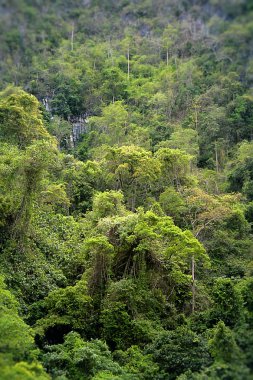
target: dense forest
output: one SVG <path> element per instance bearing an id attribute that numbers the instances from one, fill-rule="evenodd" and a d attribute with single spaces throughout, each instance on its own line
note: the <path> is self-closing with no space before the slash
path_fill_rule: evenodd
<path id="1" fill-rule="evenodd" d="M 253 380 L 253 0 L 0 0 L 0 325 L 0 380 Z"/>

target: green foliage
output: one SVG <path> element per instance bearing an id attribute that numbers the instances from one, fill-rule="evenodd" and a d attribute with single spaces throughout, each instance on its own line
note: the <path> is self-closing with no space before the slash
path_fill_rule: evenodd
<path id="1" fill-rule="evenodd" d="M 0 327 L 1 331 L 0 344 L 0 364 L 1 378 L 6 380 L 11 379 L 34 380 L 32 379 L 46 380 L 50 379 L 44 371 L 42 365 L 32 360 L 35 360 L 37 355 L 33 338 L 33 334 L 31 329 L 23 320 L 20 316 L 18 311 L 19 305 L 17 301 L 8 289 L 7 290 L 2 277 L 0 279 Z"/>
<path id="2" fill-rule="evenodd" d="M 128 114 L 124 107 L 122 103 L 118 101 L 109 105 L 103 109 L 101 117 L 93 117 L 90 119 L 91 125 L 94 125 L 94 129 L 99 131 L 100 136 L 100 140 L 98 144 L 99 145 L 104 142 L 111 145 L 122 145 L 123 140 L 124 141 L 127 129 L 128 118 Z"/>
<path id="3" fill-rule="evenodd" d="M 112 261 L 114 257 L 114 247 L 110 244 L 105 236 L 97 236 L 86 240 L 85 243 L 85 249 L 88 254 L 89 266 L 90 267 L 88 271 L 90 272 L 89 279 L 89 289 L 92 294 L 100 293 L 103 294 L 105 286 L 111 275 L 112 270 L 111 269 L 112 265 Z"/>
<path id="4" fill-rule="evenodd" d="M 161 163 L 161 173 L 165 186 L 167 185 L 173 186 L 178 189 L 189 181 L 189 178 L 187 178 L 189 174 L 190 165 L 190 161 L 191 157 L 178 149 L 161 148 L 157 151 L 155 156 Z"/>
<path id="5" fill-rule="evenodd" d="M 101 314 L 102 334 L 103 337 L 108 343 L 112 349 L 122 349 L 126 348 L 130 346 L 133 339 L 133 328 L 130 315 L 128 313 L 124 304 L 119 302 L 114 302 L 114 304 L 111 304 L 109 308 L 104 309 Z"/>
<path id="6" fill-rule="evenodd" d="M 252 161 L 251 157 L 252 147 L 252 143 L 248 142 L 243 142 L 239 147 L 237 155 L 237 160 L 233 163 L 232 168 L 229 173 L 228 180 L 229 178 L 229 191 L 239 191 L 244 193 L 249 200 L 252 200 L 251 186 L 252 180 Z"/>
<path id="7" fill-rule="evenodd" d="M 89 335 L 90 329 L 92 329 L 91 323 L 92 301 L 91 297 L 87 293 L 87 285 L 82 279 L 74 286 L 70 286 L 52 291 L 45 299 L 43 303 L 43 306 L 48 315 L 37 322 L 36 331 L 41 337 L 45 336 L 46 341 L 50 343 L 57 343 L 61 341 L 64 334 L 72 329 Z"/>
<path id="8" fill-rule="evenodd" d="M 240 281 L 236 287 L 237 290 L 239 290 L 241 295 L 243 299 L 244 305 L 249 312 L 252 313 L 253 311 L 253 304 L 252 291 L 253 281 L 252 277 L 248 277 L 250 278 L 245 278 L 244 280 Z"/>
<path id="9" fill-rule="evenodd" d="M 47 351 L 44 355 L 43 360 L 45 366 L 53 378 L 70 378 L 75 380 L 90 379 L 97 373 L 104 370 L 111 372 L 115 375 L 120 374 L 122 371 L 119 365 L 113 361 L 111 354 L 106 344 L 99 340 L 95 340 L 87 342 L 82 339 L 78 333 L 72 332 L 65 336 L 64 343 L 47 347 Z"/>
<path id="10" fill-rule="evenodd" d="M 42 366 L 43 365 L 34 362 L 30 363 L 25 362 L 21 361 L 14 364 L 5 360 L 1 357 L 0 360 L 1 379 L 3 380 L 7 380 L 11 379 L 16 380 L 50 380 L 50 379 L 49 375 L 47 375 Z"/>
<path id="11" fill-rule="evenodd" d="M 47 128 L 48 132 L 53 135 L 57 139 L 58 145 L 60 149 L 68 149 L 68 148 L 70 144 L 70 136 L 72 132 L 72 126 L 68 121 L 64 120 L 57 116 L 56 116 L 48 123 Z"/>
<path id="12" fill-rule="evenodd" d="M 198 135 L 196 131 L 193 129 L 185 129 L 177 128 L 171 135 L 169 140 L 165 140 L 158 145 L 161 147 L 173 149 L 179 149 L 183 151 L 189 155 L 195 157 L 197 157 L 199 153 L 198 139 Z"/>
<path id="13" fill-rule="evenodd" d="M 152 355 L 146 354 L 146 355 L 136 346 L 132 346 L 126 351 L 116 351 L 115 355 L 114 355 L 117 360 L 123 368 L 127 373 L 131 374 L 132 378 L 141 379 L 139 380 L 146 379 L 151 379 L 149 378 L 155 379 L 158 374 L 158 365 L 154 363 Z"/>
<path id="14" fill-rule="evenodd" d="M 63 181 L 67 184 L 66 189 L 67 194 L 70 200 L 70 208 L 73 214 L 76 213 L 85 212 L 91 208 L 92 204 L 92 198 L 96 189 L 98 188 L 101 181 L 101 168 L 99 164 L 93 161 L 87 161 L 84 163 L 80 161 L 75 160 L 72 156 L 67 155 L 62 157 L 63 177 Z"/>
<path id="15" fill-rule="evenodd" d="M 1 140 L 15 142 L 19 147 L 23 148 L 36 139 L 50 139 L 50 136 L 43 126 L 41 114 L 39 108 L 39 101 L 33 96 L 28 94 L 20 89 L 7 88 L 5 91 L 0 93 L 0 122 Z"/>
<path id="16" fill-rule="evenodd" d="M 207 1 L 163 0 L 48 1 L 12 0 L 0 4 L 0 254 L 0 271 L 7 285 L 0 283 L 0 377 L 4 379 L 111 379 L 125 380 L 198 379 L 251 380 L 253 371 L 252 352 L 252 284 L 253 264 L 252 223 L 253 219 L 252 102 L 253 71 L 252 66 L 252 0 Z M 48 375 L 39 363 L 45 363 Z"/>
<path id="17" fill-rule="evenodd" d="M 209 342 L 210 351 L 215 361 L 219 362 L 228 363 L 234 363 L 241 360 L 241 354 L 239 348 L 236 343 L 234 336 L 230 329 L 226 327 L 223 321 L 220 321 L 214 329 L 213 332 L 213 336 Z"/>
<path id="18" fill-rule="evenodd" d="M 126 211 L 124 207 L 123 202 L 124 197 L 122 193 L 115 191 L 110 190 L 112 191 L 107 192 L 103 192 L 95 194 L 93 201 L 92 212 L 92 216 L 99 220 L 100 218 L 111 217 L 115 215 L 123 215 L 127 212 Z"/>
<path id="19" fill-rule="evenodd" d="M 19 360 L 26 359 L 33 347 L 33 339 L 31 330 L 28 325 L 26 325 L 18 313 L 18 303 L 13 295 L 7 290 L 5 286 L 2 277 L 1 280 L 1 294 L 0 323 L 1 333 L 0 346 L 1 352 L 7 354 L 15 360 Z"/>
<path id="20" fill-rule="evenodd" d="M 159 202 L 161 205 L 163 210 L 166 214 L 167 215 L 172 217 L 174 221 L 178 222 L 179 220 L 180 222 L 180 218 L 186 211 L 186 204 L 184 200 L 176 190 L 172 187 L 167 187 L 165 191 L 161 193 L 159 198 Z"/>
<path id="21" fill-rule="evenodd" d="M 153 158 L 151 153 L 140 147 L 131 145 L 129 146 L 123 146 L 119 148 L 113 148 L 109 149 L 102 167 L 107 175 L 106 180 L 110 186 L 110 187 L 120 189 L 125 196 L 128 202 L 128 207 L 132 210 L 134 210 L 138 204 L 139 200 L 147 194 L 148 189 L 152 189 L 160 174 L 160 162 L 155 158 Z"/>
<path id="22" fill-rule="evenodd" d="M 178 380 L 206 380 L 210 379 L 215 380 L 220 380 L 220 379 L 224 380 L 228 379 L 235 380 L 239 380 L 243 378 L 243 379 L 247 380 L 251 378 L 247 369 L 243 365 L 239 366 L 229 365 L 221 363 L 216 363 L 209 367 L 199 373 L 193 373 L 190 371 L 178 377 Z"/>
<path id="23" fill-rule="evenodd" d="M 214 306 L 212 312 L 212 317 L 216 320 L 222 319 L 227 326 L 233 326 L 241 321 L 243 317 L 243 301 L 240 293 L 234 285 L 231 279 L 225 279 L 221 278 L 216 280 L 213 290 L 213 294 Z"/>
<path id="24" fill-rule="evenodd" d="M 147 352 L 153 354 L 154 362 L 158 364 L 162 375 L 162 379 L 174 379 L 186 370 L 198 371 L 210 363 L 210 357 L 208 351 L 207 344 L 204 339 L 185 327 L 182 327 L 177 330 L 164 332 L 148 347 Z"/>

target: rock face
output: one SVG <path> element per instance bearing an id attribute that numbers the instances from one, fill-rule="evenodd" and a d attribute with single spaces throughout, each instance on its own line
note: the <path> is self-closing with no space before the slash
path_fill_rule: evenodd
<path id="1" fill-rule="evenodd" d="M 74 148 L 78 140 L 80 139 L 81 135 L 87 132 L 88 123 L 89 121 L 87 113 L 79 116 L 69 116 L 68 121 L 72 127 L 72 132 L 71 132 L 69 137 L 70 145 L 73 149 Z M 52 118 L 53 118 L 53 114 L 51 105 L 51 101 L 52 99 L 48 97 L 44 97 L 41 101 L 46 110 L 46 111 L 50 113 Z"/>
<path id="2" fill-rule="evenodd" d="M 81 115 L 83 116 L 75 117 L 71 117 L 69 120 L 72 126 L 72 133 L 71 140 L 73 143 L 74 146 L 78 140 L 79 140 L 81 135 L 87 132 L 88 117 L 85 115 Z"/>
<path id="3" fill-rule="evenodd" d="M 42 99 L 42 103 L 44 106 L 46 110 L 47 111 L 51 113 L 50 100 L 48 97 L 46 97 Z"/>

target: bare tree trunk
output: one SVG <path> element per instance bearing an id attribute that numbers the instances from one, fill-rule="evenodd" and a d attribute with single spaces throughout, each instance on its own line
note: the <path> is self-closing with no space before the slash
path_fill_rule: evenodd
<path id="1" fill-rule="evenodd" d="M 197 105 L 195 105 L 195 128 L 198 133 L 198 116 Z"/>
<path id="2" fill-rule="evenodd" d="M 75 50 L 74 49 L 74 23 L 72 24 L 71 39 L 71 51 Z"/>
<path id="3" fill-rule="evenodd" d="M 217 142 L 215 142 L 215 156 L 216 170 L 217 174 L 219 172 L 219 168 L 218 153 Z"/>
<path id="4" fill-rule="evenodd" d="M 192 313 L 196 312 L 195 311 L 195 297 L 196 293 L 195 280 L 195 260 L 193 255 L 192 257 L 192 263 L 191 267 L 192 273 Z"/>
<path id="5" fill-rule="evenodd" d="M 127 56 L 128 64 L 128 81 L 130 78 L 130 47 L 128 46 Z"/>
<path id="6" fill-rule="evenodd" d="M 175 55 L 174 60 L 176 71 L 176 76 L 178 80 L 178 69 L 177 58 Z"/>

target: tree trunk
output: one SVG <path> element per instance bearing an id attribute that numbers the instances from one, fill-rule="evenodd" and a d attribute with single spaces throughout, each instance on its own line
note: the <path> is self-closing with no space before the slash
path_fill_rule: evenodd
<path id="1" fill-rule="evenodd" d="M 219 167 L 218 154 L 217 142 L 215 142 L 215 159 L 216 171 L 218 174 L 219 170 Z"/>
<path id="2" fill-rule="evenodd" d="M 74 49 L 74 23 L 72 24 L 71 39 L 71 51 L 75 50 Z"/>
<path id="3" fill-rule="evenodd" d="M 128 45 L 127 57 L 128 63 L 128 81 L 130 78 L 130 49 Z"/>
<path id="4" fill-rule="evenodd" d="M 196 312 L 195 311 L 195 297 L 196 293 L 195 280 L 195 260 L 193 255 L 192 258 L 191 268 L 192 272 L 192 313 Z"/>

